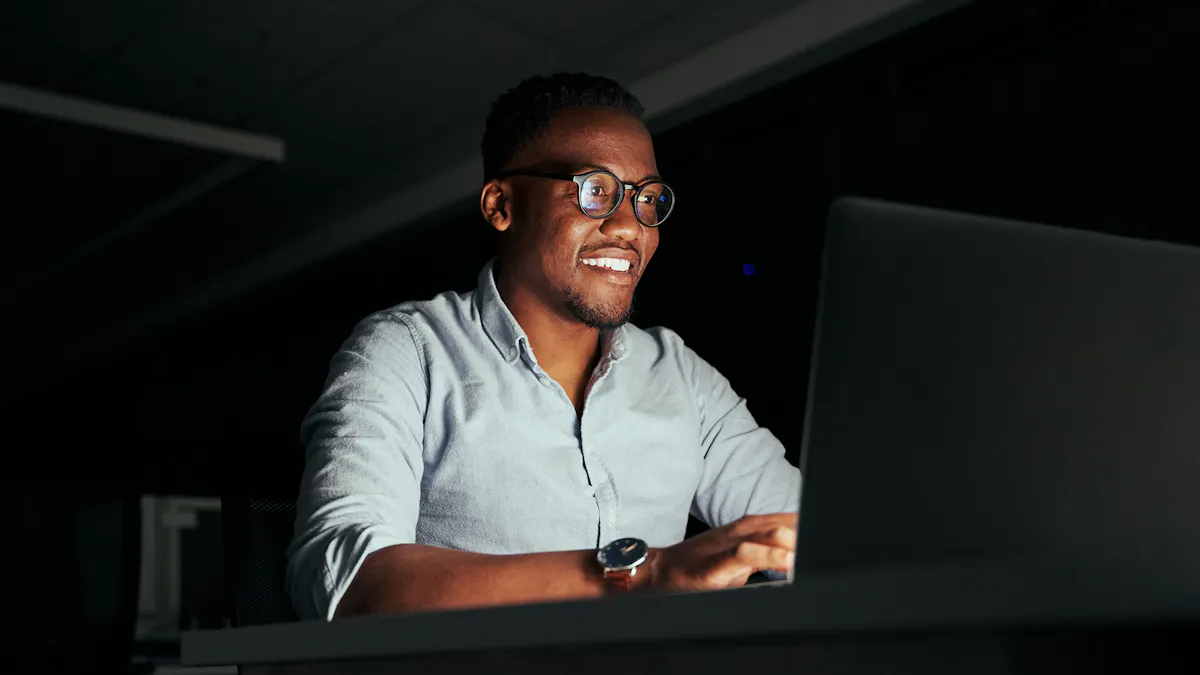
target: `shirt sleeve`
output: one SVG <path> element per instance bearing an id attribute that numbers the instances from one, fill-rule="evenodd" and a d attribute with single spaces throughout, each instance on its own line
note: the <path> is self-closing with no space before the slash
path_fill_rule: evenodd
<path id="1" fill-rule="evenodd" d="M 300 617 L 331 619 L 341 599 L 367 555 L 389 546 L 415 542 L 423 464 L 423 421 L 427 404 L 427 381 L 416 332 L 405 315 L 383 311 L 360 322 L 332 360 L 324 390 L 302 423 L 301 438 L 307 451 L 298 499 L 294 536 L 288 551 L 287 588 Z"/>
<path id="2" fill-rule="evenodd" d="M 683 365 L 696 394 L 700 415 L 700 434 L 704 457 L 704 466 L 691 513 L 711 527 L 721 527 L 747 515 L 800 511 L 801 472 L 786 459 L 783 445 L 769 430 L 757 424 L 747 407 L 745 399 L 738 396 L 726 378 L 689 348 L 683 345 L 681 354 Z"/>

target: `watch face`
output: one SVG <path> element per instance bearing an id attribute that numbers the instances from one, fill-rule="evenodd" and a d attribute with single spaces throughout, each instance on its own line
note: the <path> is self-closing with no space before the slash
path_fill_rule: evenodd
<path id="1" fill-rule="evenodd" d="M 613 542 L 598 551 L 597 558 L 602 567 L 609 569 L 621 569 L 635 566 L 643 562 L 648 553 L 648 546 L 644 541 L 634 538 L 623 538 Z"/>

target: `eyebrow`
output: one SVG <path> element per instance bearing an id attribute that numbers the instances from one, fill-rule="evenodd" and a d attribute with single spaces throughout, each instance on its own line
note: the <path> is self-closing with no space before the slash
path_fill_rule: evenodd
<path id="1" fill-rule="evenodd" d="M 565 173 L 576 175 L 594 170 L 603 170 L 619 177 L 620 176 L 616 171 L 611 168 L 601 164 L 585 162 L 564 164 L 559 167 Z M 636 181 L 631 181 L 632 184 L 639 185 L 646 182 L 653 181 L 663 181 L 662 177 L 657 174 L 650 174 Z"/>

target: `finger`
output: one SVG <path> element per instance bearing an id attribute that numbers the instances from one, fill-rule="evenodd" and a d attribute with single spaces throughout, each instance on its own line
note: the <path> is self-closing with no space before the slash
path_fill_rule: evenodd
<path id="1" fill-rule="evenodd" d="M 782 513 L 761 514 L 757 515 L 747 516 L 746 519 L 761 525 L 795 525 L 798 521 L 800 515 L 796 512 L 780 512 Z"/>
<path id="2" fill-rule="evenodd" d="M 794 553 L 788 549 L 748 540 L 742 542 L 734 548 L 733 557 L 737 564 L 746 566 L 758 571 L 769 570 L 786 573 L 791 571 L 794 561 Z"/>
<path id="3" fill-rule="evenodd" d="M 746 535 L 757 532 L 768 531 L 778 527 L 786 527 L 797 528 L 799 513 L 787 513 L 764 514 L 747 516 L 734 523 L 734 530 L 739 534 Z"/>
<path id="4" fill-rule="evenodd" d="M 780 525 L 767 530 L 758 532 L 747 539 L 770 546 L 783 549 L 787 551 L 795 551 L 797 542 L 797 530 L 793 527 L 785 525 Z"/>

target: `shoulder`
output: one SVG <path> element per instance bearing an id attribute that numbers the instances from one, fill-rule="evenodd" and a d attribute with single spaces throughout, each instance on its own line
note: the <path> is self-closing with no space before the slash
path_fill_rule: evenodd
<path id="1" fill-rule="evenodd" d="M 660 326 L 643 329 L 627 323 L 625 334 L 629 344 L 631 357 L 644 368 L 653 371 L 675 371 L 686 380 L 693 381 L 698 369 L 711 368 L 698 354 L 689 347 L 681 336 L 673 330 Z"/>
<path id="2" fill-rule="evenodd" d="M 351 341 L 363 342 L 373 345 L 415 348 L 423 351 L 431 341 L 436 341 L 448 332 L 461 332 L 471 321 L 473 292 L 462 293 L 450 291 L 440 294 L 431 299 L 419 301 L 407 301 L 373 313 L 360 320 L 353 330 Z"/>
<path id="3" fill-rule="evenodd" d="M 632 360 L 650 377 L 655 379 L 672 380 L 692 392 L 698 404 L 702 407 L 732 391 L 730 383 L 719 370 L 693 350 L 677 332 L 664 327 L 642 329 L 629 325 L 627 333 L 631 348 Z"/>
<path id="4" fill-rule="evenodd" d="M 682 338 L 674 331 L 668 328 L 660 326 L 641 328 L 630 323 L 625 325 L 624 330 L 625 338 L 628 342 L 631 349 L 631 353 L 637 355 L 646 354 L 651 356 L 656 360 L 678 354 L 687 348 Z"/>

